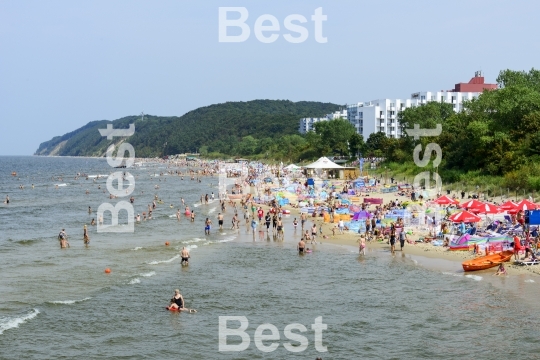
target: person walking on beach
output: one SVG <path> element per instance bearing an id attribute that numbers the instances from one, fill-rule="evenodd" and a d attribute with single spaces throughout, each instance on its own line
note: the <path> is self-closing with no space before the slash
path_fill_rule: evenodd
<path id="1" fill-rule="evenodd" d="M 344 226 L 344 222 L 341 218 L 338 223 L 338 227 L 340 235 L 341 234 L 343 234 Z"/>
<path id="2" fill-rule="evenodd" d="M 181 259 L 181 265 L 187 265 L 189 261 L 190 255 L 189 250 L 185 247 L 184 246 L 182 250 L 181 251 L 181 255 L 180 253 Z"/>
<path id="3" fill-rule="evenodd" d="M 311 243 L 316 242 L 315 239 L 316 241 L 317 231 L 317 225 L 315 224 L 314 223 L 311 229 Z"/>
<path id="4" fill-rule="evenodd" d="M 406 239 L 407 241 L 407 236 L 405 232 L 404 228 L 402 228 L 399 234 L 400 247 L 400 251 L 403 251 L 403 248 L 405 244 Z"/>
<path id="5" fill-rule="evenodd" d="M 89 244 L 90 240 L 88 233 L 87 226 L 85 223 L 83 230 L 83 240 L 85 245 L 87 246 Z"/>
<path id="6" fill-rule="evenodd" d="M 391 248 L 391 254 L 394 255 L 395 253 L 395 245 L 396 237 L 394 224 L 392 223 L 391 225 L 390 240 L 389 240 Z"/>

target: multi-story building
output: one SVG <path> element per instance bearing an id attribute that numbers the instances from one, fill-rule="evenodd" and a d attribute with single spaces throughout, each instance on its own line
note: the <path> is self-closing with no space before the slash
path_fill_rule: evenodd
<path id="1" fill-rule="evenodd" d="M 340 118 L 347 119 L 347 110 L 345 109 L 328 114 L 324 117 L 318 118 L 300 118 L 299 131 L 300 133 L 304 134 L 310 131 L 314 130 L 314 125 L 316 122 L 332 120 L 338 119 Z"/>
<path id="2" fill-rule="evenodd" d="M 353 104 L 347 106 L 347 119 L 366 140 L 371 133 L 381 132 L 385 133 L 388 137 L 402 137 L 401 127 L 398 121 L 398 113 L 406 108 L 423 105 L 430 101 L 437 101 L 452 104 L 455 111 L 458 112 L 463 109 L 463 101 L 472 99 L 480 94 L 485 89 L 497 89 L 497 84 L 485 84 L 481 72 L 476 72 L 474 77 L 467 83 L 462 83 L 456 84 L 454 89 L 446 91 L 430 92 L 419 92 L 413 93 L 409 99 L 381 99 Z"/>

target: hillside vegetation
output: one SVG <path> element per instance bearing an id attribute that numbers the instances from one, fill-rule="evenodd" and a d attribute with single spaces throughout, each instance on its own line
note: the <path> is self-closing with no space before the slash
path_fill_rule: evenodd
<path id="1" fill-rule="evenodd" d="M 134 147 L 138 157 L 151 157 L 199 151 L 203 154 L 241 155 L 248 156 L 263 153 L 273 157 L 287 156 L 303 142 L 304 138 L 298 134 L 299 118 L 304 117 L 320 117 L 339 109 L 338 104 L 305 101 L 295 102 L 284 100 L 256 100 L 246 102 L 230 102 L 198 108 L 179 117 L 164 117 L 145 115 L 144 120 L 139 116 L 129 116 L 112 121 L 93 121 L 75 131 L 54 138 L 41 144 L 35 154 L 40 155 L 83 156 L 103 156 L 108 146 L 113 142 L 100 135 L 98 129 L 103 129 L 111 122 L 115 128 L 128 128 L 130 123 L 135 123 L 135 134 L 126 140 Z M 124 140 L 115 138 L 114 143 Z"/>

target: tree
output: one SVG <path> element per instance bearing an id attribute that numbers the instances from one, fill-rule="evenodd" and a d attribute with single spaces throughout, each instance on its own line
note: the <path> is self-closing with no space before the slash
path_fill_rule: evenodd
<path id="1" fill-rule="evenodd" d="M 342 155 L 348 153 L 349 151 L 347 143 L 351 136 L 356 132 L 355 127 L 346 120 L 342 119 L 334 119 L 336 120 L 324 121 L 315 123 L 315 133 L 320 136 L 320 140 L 324 149 L 328 152 L 336 152 Z"/>
<path id="2" fill-rule="evenodd" d="M 360 156 L 360 154 L 364 154 L 366 147 L 363 136 L 355 132 L 349 139 L 349 152 L 351 156 Z"/>
<path id="3" fill-rule="evenodd" d="M 366 141 L 366 150 L 371 153 L 373 153 L 377 150 L 381 150 L 381 154 L 384 147 L 385 142 L 387 138 L 384 132 L 377 132 L 375 133 L 371 133 Z"/>

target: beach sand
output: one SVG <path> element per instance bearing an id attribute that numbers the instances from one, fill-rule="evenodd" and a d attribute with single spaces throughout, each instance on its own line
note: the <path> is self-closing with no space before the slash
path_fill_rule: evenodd
<path id="1" fill-rule="evenodd" d="M 450 267 L 457 272 L 463 272 L 461 263 L 476 256 L 469 251 L 450 251 L 446 248 L 439 246 L 435 246 L 428 243 L 418 243 L 412 244 L 406 243 L 403 253 L 415 257 L 423 257 L 428 261 L 421 261 L 422 264 L 437 268 L 437 259 L 449 261 L 450 265 L 445 262 L 445 267 Z M 332 235 L 332 228 L 337 225 L 333 223 L 325 223 L 321 217 L 314 218 L 310 215 L 307 219 L 305 229 L 309 229 L 313 223 L 317 223 L 317 227 L 322 226 L 322 232 L 323 236 L 317 235 L 317 242 L 343 246 L 354 247 L 358 249 L 360 236 L 358 233 L 351 231 L 345 231 L 340 235 L 336 228 L 335 236 Z M 540 265 L 536 266 L 527 266 L 513 265 L 513 260 L 504 264 L 509 276 L 524 274 L 531 274 L 540 275 Z M 385 241 L 366 242 L 366 251 L 376 251 L 383 254 L 386 253 L 390 256 L 390 245 Z M 382 198 L 385 205 L 393 200 L 405 201 L 409 199 L 404 196 L 400 196 L 395 193 L 370 193 L 367 197 Z M 292 223 L 293 218 L 300 220 L 300 213 L 299 209 L 287 205 L 283 208 L 290 210 L 291 213 L 288 219 L 285 219 L 285 224 Z M 408 239 L 415 240 L 428 235 L 428 229 L 414 228 L 412 235 L 408 235 Z M 292 205 L 298 203 L 296 195 L 287 193 L 286 196 Z M 482 274 L 496 273 L 497 267 L 481 271 Z M 401 256 L 399 241 L 396 241 L 396 255 Z M 504 202 L 504 199 L 495 198 L 492 201 Z M 368 209 L 373 210 L 376 205 L 371 205 Z M 263 206 L 266 213 L 268 206 Z M 469 272 L 473 274 L 477 272 Z"/>

